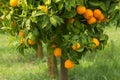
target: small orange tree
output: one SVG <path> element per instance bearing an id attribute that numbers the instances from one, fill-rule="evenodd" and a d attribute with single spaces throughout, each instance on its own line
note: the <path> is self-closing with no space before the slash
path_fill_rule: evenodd
<path id="1" fill-rule="evenodd" d="M 83 55 L 85 55 L 87 51 L 94 51 L 103 49 L 106 44 L 107 44 L 108 37 L 104 32 L 104 27 L 110 23 L 110 21 L 115 21 L 113 20 L 117 19 L 117 24 L 119 24 L 120 20 L 120 15 L 118 19 L 118 16 L 116 16 L 120 14 L 119 4 L 119 0 L 90 0 L 10 0 L 10 5 L 8 11 L 5 15 L 5 19 L 3 23 L 4 29 L 6 29 L 10 33 L 20 39 L 18 48 L 20 52 L 24 52 L 24 49 L 31 47 L 35 48 L 36 50 L 36 45 L 40 43 L 38 42 L 41 40 L 45 43 L 47 43 L 48 52 L 52 52 L 54 56 L 62 58 L 61 59 L 61 64 L 62 70 L 61 68 L 62 73 L 65 69 L 70 69 L 74 67 L 74 65 L 79 63 L 79 58 L 80 60 Z M 65 75 L 62 75 L 60 80 L 67 80 L 67 76 L 66 78 Z"/>

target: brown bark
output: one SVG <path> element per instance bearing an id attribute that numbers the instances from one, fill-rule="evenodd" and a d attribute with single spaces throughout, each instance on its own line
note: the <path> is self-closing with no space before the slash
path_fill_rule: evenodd
<path id="1" fill-rule="evenodd" d="M 48 53 L 48 76 L 52 78 L 56 79 L 58 75 L 57 64 L 57 62 L 55 56 L 52 54 Z"/>
<path id="2" fill-rule="evenodd" d="M 43 51 L 42 44 L 41 40 L 39 45 L 38 43 L 37 49 L 36 56 L 38 59 L 42 59 L 43 57 Z"/>
<path id="3" fill-rule="evenodd" d="M 64 66 L 65 60 L 61 58 L 61 63 L 60 61 L 61 65 L 60 69 L 61 67 L 60 71 L 61 69 L 60 76 L 60 80 L 68 80 L 68 71 Z"/>

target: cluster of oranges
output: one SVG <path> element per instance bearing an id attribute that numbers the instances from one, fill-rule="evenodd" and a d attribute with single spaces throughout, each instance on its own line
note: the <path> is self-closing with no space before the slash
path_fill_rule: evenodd
<path id="1" fill-rule="evenodd" d="M 20 38 L 21 36 L 21 44 L 24 44 L 25 40 L 25 37 L 24 30 L 20 30 L 19 33 Z M 28 44 L 31 45 L 37 44 L 36 43 L 36 42 L 30 39 L 28 39 Z"/>
<path id="2" fill-rule="evenodd" d="M 82 6 L 77 6 L 77 10 L 76 8 L 78 14 L 83 15 L 86 20 L 87 20 L 88 24 L 91 24 L 89 25 L 96 23 L 98 19 L 98 21 L 103 21 L 105 19 L 103 14 L 100 9 L 96 9 L 93 11 L 90 9 L 86 9 L 86 7 Z M 53 49 L 54 47 L 54 56 L 57 57 L 61 57 L 62 55 L 62 49 L 57 47 L 54 43 L 52 46 Z M 67 69 L 72 69 L 74 66 L 74 62 L 73 62 L 69 59 L 67 59 L 64 64 L 64 67 Z M 23 45 L 25 41 L 25 37 L 24 30 L 20 30 L 19 33 L 20 38 L 21 36 L 21 42 Z M 42 6 L 38 6 L 38 10 L 39 8 L 40 10 L 46 12 L 44 13 L 48 13 L 48 8 L 44 5 L 40 5 Z M 15 7 L 17 7 L 18 3 L 18 0 L 10 0 L 10 6 Z M 81 48 L 81 44 L 79 43 L 75 44 L 73 44 L 72 47 L 73 50 L 77 50 Z M 99 45 L 99 40 L 97 38 L 93 38 L 92 42 L 95 44 L 94 48 L 98 47 Z M 30 39 L 27 40 L 29 45 L 33 45 L 37 43 L 36 42 Z M 72 18 L 70 20 L 69 18 L 69 23 L 72 23 L 76 20 Z M 14 24 L 15 25 L 16 25 L 16 21 L 12 23 Z"/>
<path id="3" fill-rule="evenodd" d="M 90 9 L 86 9 L 86 7 L 84 6 L 77 6 L 76 10 L 78 14 L 85 16 L 84 17 L 87 21 L 87 23 L 91 25 L 92 24 L 96 23 L 97 21 L 100 22 L 105 20 L 105 18 L 103 14 L 100 9 L 96 9 L 93 11 Z"/>
<path id="4" fill-rule="evenodd" d="M 24 30 L 20 30 L 19 33 L 20 38 L 21 36 L 21 42 L 23 45 L 25 41 L 25 37 Z M 11 7 L 17 7 L 18 5 L 18 0 L 10 0 L 10 3 L 9 3 Z M 40 6 L 39 5 L 39 9 L 42 11 L 46 11 L 44 12 L 48 13 L 48 10 L 46 6 L 44 5 Z M 28 39 L 28 43 L 29 45 L 33 45 L 37 43 L 36 42 L 30 39 Z M 16 26 L 16 20 L 14 20 L 13 23 L 14 26 Z"/>
<path id="5" fill-rule="evenodd" d="M 53 44 L 52 47 L 53 49 L 54 47 L 54 56 L 57 57 L 61 57 L 62 55 L 62 49 L 55 46 L 57 45 Z M 67 59 L 64 64 L 64 67 L 67 69 L 72 69 L 74 66 L 74 62 L 73 62 L 69 59 Z"/>
<path id="6" fill-rule="evenodd" d="M 57 57 L 61 57 L 62 55 L 62 49 L 57 47 L 54 43 L 51 47 L 54 48 L 54 56 Z M 74 62 L 72 62 L 72 61 L 68 59 L 69 60 L 66 60 L 64 64 L 65 68 L 70 69 L 72 69 L 74 66 Z M 100 43 L 98 39 L 97 38 L 93 38 L 92 41 L 95 45 L 94 44 L 93 48 L 97 48 L 98 47 Z M 72 47 L 73 50 L 78 50 L 80 47 L 81 49 L 81 47 L 80 43 L 76 43 L 78 44 L 73 44 Z"/>

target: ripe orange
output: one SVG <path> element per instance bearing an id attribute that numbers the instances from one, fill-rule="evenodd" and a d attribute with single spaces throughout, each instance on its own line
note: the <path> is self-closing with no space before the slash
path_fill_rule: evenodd
<path id="1" fill-rule="evenodd" d="M 35 45 L 36 43 L 36 42 L 30 39 L 28 39 L 28 44 L 31 45 Z"/>
<path id="2" fill-rule="evenodd" d="M 54 52 L 54 56 L 57 57 L 61 57 L 62 53 L 62 52 L 61 48 L 55 48 Z"/>
<path id="3" fill-rule="evenodd" d="M 68 23 L 72 23 L 76 20 L 74 18 L 70 18 L 69 20 L 68 18 Z"/>
<path id="4" fill-rule="evenodd" d="M 21 43 L 24 44 L 25 40 L 24 38 L 21 38 Z"/>
<path id="5" fill-rule="evenodd" d="M 85 13 L 86 11 L 86 7 L 82 6 L 77 6 L 77 8 L 76 9 L 78 14 L 80 14 L 80 15 Z"/>
<path id="6" fill-rule="evenodd" d="M 93 14 L 96 19 L 100 19 L 99 18 L 102 14 L 101 10 L 99 9 L 95 9 L 93 13 Z"/>
<path id="7" fill-rule="evenodd" d="M 24 37 L 25 36 L 24 31 L 25 30 L 21 30 L 20 29 L 19 34 L 20 37 Z"/>
<path id="8" fill-rule="evenodd" d="M 64 65 L 66 69 L 72 69 L 74 67 L 74 63 L 70 60 L 69 59 L 65 61 Z"/>
<path id="9" fill-rule="evenodd" d="M 93 17 L 93 11 L 91 9 L 87 9 L 85 13 L 84 14 L 84 18 L 87 19 L 91 19 L 89 18 Z"/>
<path id="10" fill-rule="evenodd" d="M 105 20 L 105 18 L 103 14 L 101 14 L 99 18 L 98 19 L 98 20 L 103 21 Z"/>
<path id="11" fill-rule="evenodd" d="M 76 45 L 72 45 L 72 49 L 75 50 L 77 50 L 77 46 Z"/>
<path id="12" fill-rule="evenodd" d="M 40 10 L 45 12 L 48 13 L 48 9 L 47 8 L 45 5 L 43 5 L 39 6 L 39 8 Z"/>
<path id="13" fill-rule="evenodd" d="M 72 47 L 73 50 L 77 50 L 81 47 L 80 43 L 75 44 L 77 45 L 73 44 Z"/>
<path id="14" fill-rule="evenodd" d="M 18 2 L 18 0 L 10 0 L 10 6 L 15 7 L 17 6 Z"/>
<path id="15" fill-rule="evenodd" d="M 98 47 L 100 43 L 98 39 L 97 38 L 93 38 L 92 41 L 94 44 L 95 42 L 95 46 L 92 48 L 94 48 Z"/>
<path id="16" fill-rule="evenodd" d="M 95 17 L 91 17 L 88 21 L 87 19 L 88 24 L 91 24 L 89 25 L 96 23 L 96 21 L 97 21 Z"/>

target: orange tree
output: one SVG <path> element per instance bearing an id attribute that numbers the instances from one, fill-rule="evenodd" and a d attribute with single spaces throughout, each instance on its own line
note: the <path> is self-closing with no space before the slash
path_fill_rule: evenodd
<path id="1" fill-rule="evenodd" d="M 8 11 L 5 15 L 4 13 L 5 19 L 3 22 L 4 29 L 12 35 L 17 37 L 20 39 L 18 45 L 18 49 L 22 54 L 24 51 L 24 49 L 31 47 L 35 49 L 37 48 L 36 45 L 40 43 L 39 42 L 41 39 L 45 44 L 46 42 L 47 46 L 48 52 L 52 52 L 55 57 L 60 57 L 61 59 L 61 80 L 67 80 L 67 70 L 65 69 L 70 69 L 74 67 L 74 65 L 79 63 L 79 59 L 89 51 L 94 51 L 103 49 L 104 47 L 107 43 L 108 37 L 104 32 L 105 26 L 114 21 L 116 20 L 118 26 L 120 22 L 120 11 L 120 7 L 119 0 L 68 0 L 10 0 L 9 4 L 10 4 L 7 10 Z"/>

